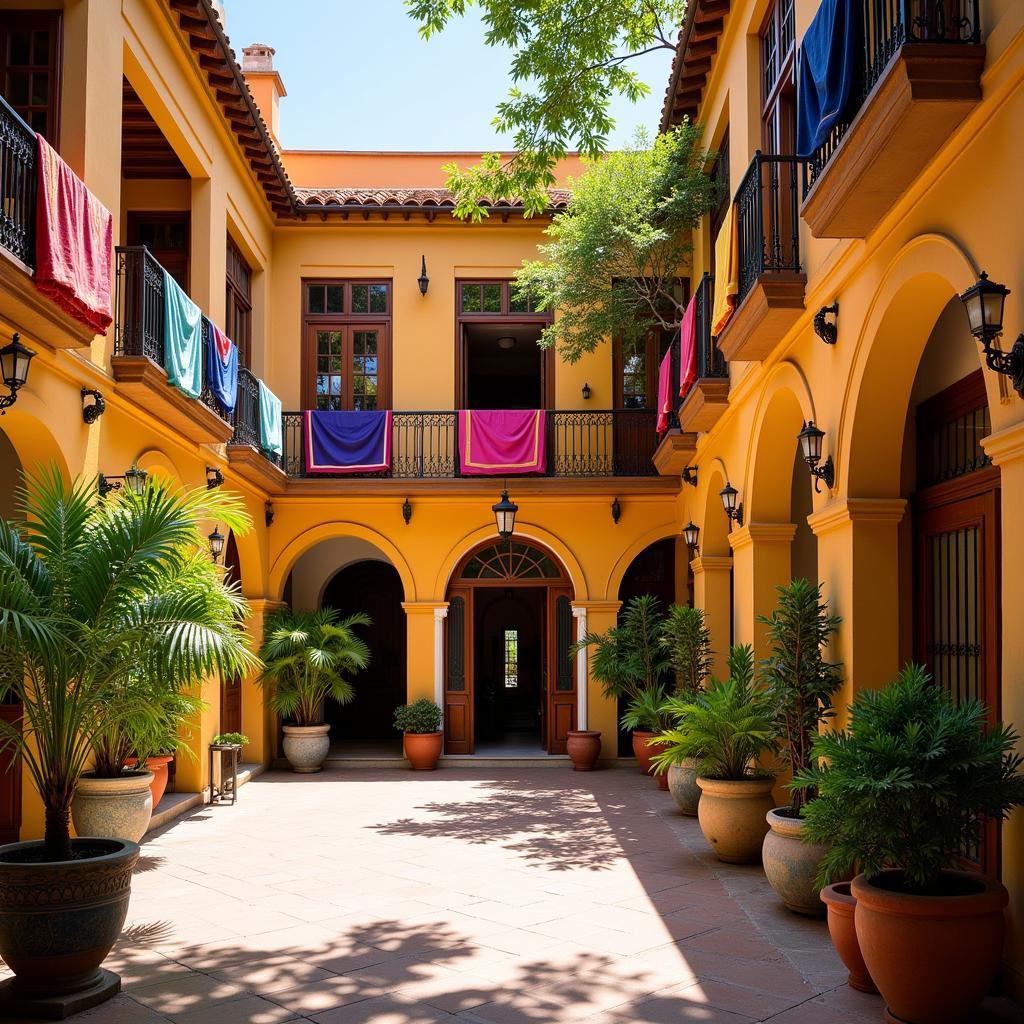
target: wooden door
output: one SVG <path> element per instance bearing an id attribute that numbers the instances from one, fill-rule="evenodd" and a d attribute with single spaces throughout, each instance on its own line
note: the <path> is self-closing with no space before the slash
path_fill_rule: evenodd
<path id="1" fill-rule="evenodd" d="M 454 587 L 450 589 L 448 613 L 445 620 L 446 628 L 444 675 L 444 734 L 445 754 L 470 754 L 474 753 L 473 706 L 473 589 L 469 587 Z"/>
<path id="2" fill-rule="evenodd" d="M 127 214 L 127 228 L 128 244 L 132 246 L 145 245 L 150 253 L 172 277 L 187 294 L 189 290 L 190 256 L 190 215 L 189 211 L 177 212 L 159 212 L 147 213 L 134 211 Z"/>
<path id="3" fill-rule="evenodd" d="M 550 587 L 547 593 L 546 634 L 547 640 L 545 681 L 547 690 L 546 724 L 548 753 L 555 754 L 566 753 L 568 732 L 576 728 L 577 692 L 575 673 L 575 661 L 568 652 L 573 640 L 572 589 L 565 587 Z"/>

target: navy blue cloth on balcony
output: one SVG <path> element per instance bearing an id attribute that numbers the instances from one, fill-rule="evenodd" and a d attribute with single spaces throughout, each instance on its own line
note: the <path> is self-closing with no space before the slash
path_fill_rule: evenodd
<path id="1" fill-rule="evenodd" d="M 212 393 L 227 415 L 232 415 L 236 404 L 238 387 L 238 349 L 215 324 L 209 323 L 209 332 L 207 342 L 207 379 Z"/>
<path id="2" fill-rule="evenodd" d="M 374 411 L 315 411 L 304 411 L 306 470 L 309 474 L 377 472 L 386 471 L 391 465 L 392 414 L 390 410 Z"/>
<path id="3" fill-rule="evenodd" d="M 858 70 L 858 55 L 859 23 L 856 0 L 823 0 L 806 32 L 800 47 L 798 77 L 797 156 L 808 158 L 827 141 L 831 131 L 844 118 L 854 87 Z"/>

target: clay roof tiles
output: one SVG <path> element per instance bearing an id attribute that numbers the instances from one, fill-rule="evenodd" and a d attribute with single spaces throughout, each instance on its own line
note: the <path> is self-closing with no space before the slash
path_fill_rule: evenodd
<path id="1" fill-rule="evenodd" d="M 359 188 L 329 187 L 325 188 L 295 188 L 296 198 L 299 205 L 309 207 L 350 207 L 362 209 L 369 207 L 387 208 L 392 207 L 449 210 L 455 206 L 453 194 L 447 188 Z M 557 211 L 567 208 L 571 193 L 567 190 L 554 190 L 549 190 L 550 209 Z M 523 205 L 520 199 L 484 203 L 490 208 L 498 209 L 521 210 Z"/>

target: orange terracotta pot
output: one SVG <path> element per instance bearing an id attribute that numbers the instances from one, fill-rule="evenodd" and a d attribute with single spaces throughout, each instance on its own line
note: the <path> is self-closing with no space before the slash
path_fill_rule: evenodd
<path id="1" fill-rule="evenodd" d="M 154 813 L 160 801 L 166 790 L 168 783 L 169 767 L 174 755 L 157 755 L 146 759 L 146 769 L 152 773 L 153 777 L 150 787 L 152 798 L 152 806 Z M 137 763 L 137 759 L 131 758 L 125 762 L 130 767 L 134 767 Z"/>
<path id="2" fill-rule="evenodd" d="M 404 733 L 404 746 L 405 754 L 413 770 L 432 770 L 436 768 L 443 746 L 443 732 L 438 732 L 421 734 Z"/>
<path id="3" fill-rule="evenodd" d="M 848 984 L 853 988 L 863 992 L 874 994 L 877 990 L 866 967 L 857 938 L 854 919 L 856 901 L 851 894 L 851 882 L 833 883 L 820 891 L 820 898 L 827 908 L 827 921 L 831 940 L 841 960 L 848 971 Z"/>
<path id="4" fill-rule="evenodd" d="M 600 754 L 601 746 L 601 732 L 588 730 L 570 730 L 567 735 L 567 752 L 571 759 L 575 771 L 589 771 L 593 770 Z"/>
<path id="5" fill-rule="evenodd" d="M 851 892 L 856 902 L 855 923 L 857 936 L 866 967 L 886 1003 L 887 1020 L 896 1024 L 965 1024 L 974 1019 L 974 1011 L 989 990 L 999 967 L 1004 938 L 1004 909 L 1008 902 L 1008 891 L 996 880 L 966 871 L 943 871 L 943 884 L 951 895 L 917 895 L 900 891 L 902 872 L 888 869 L 869 881 L 862 873 L 853 880 Z"/>
<path id="6" fill-rule="evenodd" d="M 648 775 L 652 774 L 652 756 L 658 752 L 658 748 L 649 746 L 649 741 L 655 736 L 655 732 L 636 730 L 632 734 L 632 748 L 640 769 L 643 773 Z"/>

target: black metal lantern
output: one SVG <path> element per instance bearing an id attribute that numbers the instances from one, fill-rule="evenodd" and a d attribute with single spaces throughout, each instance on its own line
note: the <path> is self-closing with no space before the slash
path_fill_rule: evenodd
<path id="1" fill-rule="evenodd" d="M 135 496 L 141 496 L 144 490 L 147 477 L 146 471 L 134 465 L 122 475 L 108 477 L 101 473 L 98 476 L 98 492 L 102 498 L 111 492 L 121 490 L 125 485 Z"/>
<path id="2" fill-rule="evenodd" d="M 582 396 L 583 400 L 588 401 L 591 396 L 591 388 L 588 382 L 583 384 L 582 389 Z"/>
<path id="3" fill-rule="evenodd" d="M 206 484 L 208 490 L 216 489 L 224 484 L 224 475 L 220 469 L 212 466 L 206 466 Z"/>
<path id="4" fill-rule="evenodd" d="M 681 475 L 682 482 L 694 487 L 698 487 L 698 468 L 692 465 L 688 465 L 683 468 Z"/>
<path id="5" fill-rule="evenodd" d="M 519 507 L 509 499 L 508 490 L 504 489 L 501 493 L 500 499 L 492 508 L 495 517 L 498 533 L 502 540 L 509 540 L 513 535 L 516 515 Z"/>
<path id="6" fill-rule="evenodd" d="M 1018 395 L 1024 398 L 1024 332 L 1018 336 L 1008 353 L 993 346 L 1003 331 L 1004 300 L 1010 291 L 1002 285 L 989 280 L 987 274 L 983 272 L 975 285 L 965 291 L 960 297 L 966 310 L 972 335 L 982 342 L 988 369 L 1011 378 L 1011 382 Z"/>
<path id="7" fill-rule="evenodd" d="M 421 255 L 421 273 L 417 280 L 421 295 L 425 296 L 427 292 L 429 284 L 429 279 L 426 268 L 425 259 L 425 255 Z"/>
<path id="8" fill-rule="evenodd" d="M 613 521 L 616 525 L 619 523 L 622 513 L 622 507 L 619 499 L 615 497 L 611 505 L 611 513 Z"/>
<path id="9" fill-rule="evenodd" d="M 683 537 L 686 544 L 692 553 L 696 553 L 698 549 L 699 535 L 700 531 L 699 527 L 691 521 L 683 528 Z"/>
<path id="10" fill-rule="evenodd" d="M 214 530 L 208 537 L 209 547 L 212 560 L 215 564 L 219 562 L 221 556 L 224 550 L 225 543 L 225 539 L 224 535 L 220 533 L 219 528 L 215 526 Z"/>
<path id="11" fill-rule="evenodd" d="M 802 456 L 815 480 L 815 493 L 820 492 L 819 481 L 823 481 L 829 489 L 834 485 L 834 464 L 830 455 L 821 466 L 822 442 L 826 433 L 815 426 L 814 420 L 805 422 L 797 437 L 801 446 Z"/>
<path id="12" fill-rule="evenodd" d="M 19 333 L 14 333 L 11 343 L 0 349 L 0 378 L 11 393 L 6 396 L 0 396 L 0 410 L 4 410 L 15 403 L 18 391 L 26 384 L 31 361 L 36 354 L 21 343 Z"/>
<path id="13" fill-rule="evenodd" d="M 405 525 L 409 525 L 411 521 L 413 509 L 410 501 L 407 496 L 403 502 L 401 508 L 402 517 Z"/>
<path id="14" fill-rule="evenodd" d="M 738 491 L 732 487 L 731 483 L 727 482 L 725 487 L 720 491 L 720 495 L 725 513 L 728 519 L 740 526 L 743 526 L 743 506 L 742 502 L 738 502 Z"/>

